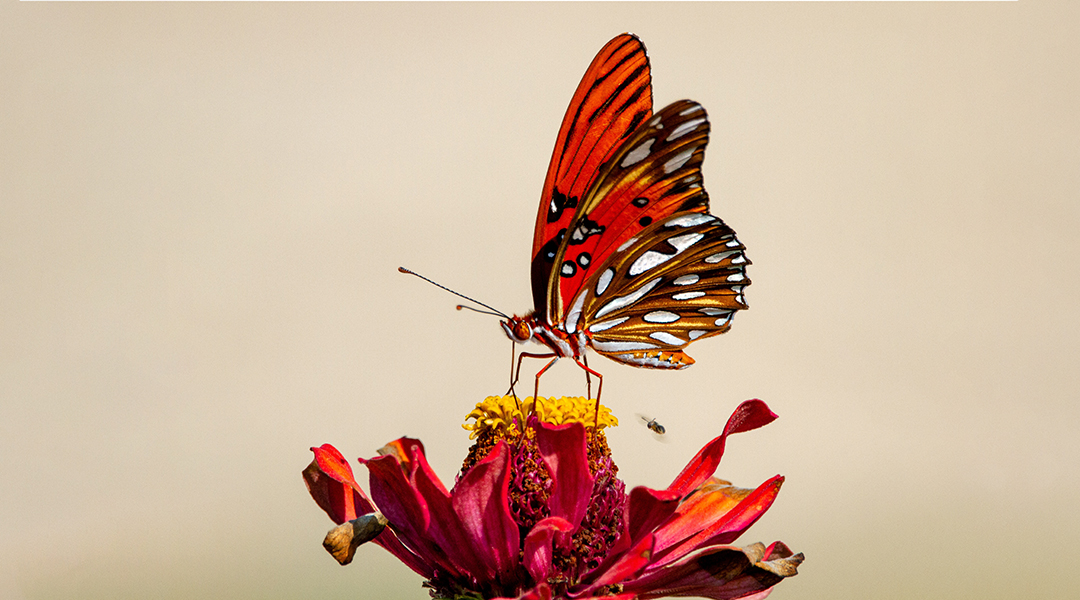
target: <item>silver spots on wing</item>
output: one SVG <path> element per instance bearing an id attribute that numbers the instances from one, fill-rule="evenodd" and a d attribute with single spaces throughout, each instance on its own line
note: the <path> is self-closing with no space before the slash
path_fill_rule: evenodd
<path id="1" fill-rule="evenodd" d="M 678 115 L 683 116 L 695 113 L 704 109 L 699 105 L 695 104 L 690 107 L 680 112 Z"/>
<path id="2" fill-rule="evenodd" d="M 658 348 L 657 345 L 644 342 L 616 341 L 602 341 L 593 339 L 592 345 L 595 349 L 601 352 L 610 352 L 608 353 L 653 349 Z"/>
<path id="3" fill-rule="evenodd" d="M 664 227 L 690 227 L 700 225 L 714 221 L 716 217 L 712 215 L 704 213 L 692 213 L 682 215 L 669 219 L 664 222 Z"/>
<path id="4" fill-rule="evenodd" d="M 650 138 L 628 153 L 620 164 L 621 168 L 626 168 L 635 164 L 645 159 L 649 154 L 651 150 L 651 147 L 655 141 L 655 138 Z"/>
<path id="5" fill-rule="evenodd" d="M 706 330 L 691 330 L 688 334 L 689 340 L 693 341 L 708 333 Z"/>
<path id="6" fill-rule="evenodd" d="M 669 174 L 681 168 L 692 156 L 695 148 L 689 148 L 681 152 L 674 157 L 668 160 L 664 165 L 664 173 Z"/>
<path id="7" fill-rule="evenodd" d="M 711 307 L 705 307 L 698 309 L 698 312 L 708 316 L 717 316 L 721 315 L 730 314 L 731 310 L 722 309 Z"/>
<path id="8" fill-rule="evenodd" d="M 727 281 L 732 282 L 744 281 L 745 277 L 742 273 L 736 273 L 727 277 Z"/>
<path id="9" fill-rule="evenodd" d="M 629 320 L 629 317 L 625 316 L 596 323 L 589 326 L 587 328 L 590 333 L 594 333 L 606 330 L 619 325 Z"/>
<path id="10" fill-rule="evenodd" d="M 609 313 L 614 311 L 634 304 L 659 284 L 662 278 L 658 277 L 650 281 L 640 288 L 632 293 L 625 296 L 618 297 L 609 302 L 598 310 L 595 318 L 599 318 Z"/>
<path id="11" fill-rule="evenodd" d="M 666 241 L 677 250 L 671 254 L 650 250 L 644 253 L 635 260 L 628 271 L 628 276 L 636 276 L 664 263 L 678 255 L 704 237 L 704 233 L 690 233 L 670 238 Z"/>
<path id="12" fill-rule="evenodd" d="M 567 315 L 565 322 L 567 331 L 574 334 L 577 330 L 577 325 L 580 318 L 586 294 L 584 293 L 579 293 Z"/>
<path id="13" fill-rule="evenodd" d="M 647 313 L 643 316 L 643 320 L 649 323 L 671 323 L 679 320 L 680 316 L 678 314 L 662 310 L 658 310 Z"/>
<path id="14" fill-rule="evenodd" d="M 663 343 L 677 346 L 686 344 L 688 342 L 670 333 L 663 331 L 658 331 L 650 333 L 649 337 Z"/>
<path id="15" fill-rule="evenodd" d="M 665 140 L 669 142 L 695 129 L 699 125 L 707 120 L 703 117 L 684 122 L 673 130 Z"/>
<path id="16" fill-rule="evenodd" d="M 616 252 L 622 252 L 633 245 L 639 240 L 636 236 L 631 238 L 625 242 L 617 248 Z"/>
<path id="17" fill-rule="evenodd" d="M 740 253 L 736 250 L 731 250 L 729 251 L 725 251 L 713 254 L 705 258 L 704 262 L 711 264 L 719 263 L 730 257 Z"/>
<path id="18" fill-rule="evenodd" d="M 684 300 L 688 300 L 698 298 L 706 295 L 706 293 L 702 291 L 692 291 L 690 292 L 684 292 L 672 295 L 672 299 L 681 301 Z"/>
<path id="19" fill-rule="evenodd" d="M 683 286 L 687 285 L 691 285 L 696 283 L 700 280 L 700 276 L 696 274 L 690 274 L 679 277 L 672 282 L 675 285 Z"/>
<path id="20" fill-rule="evenodd" d="M 604 293 L 614 277 L 615 272 L 613 268 L 608 268 L 599 276 L 596 288 L 596 295 L 599 296 Z"/>

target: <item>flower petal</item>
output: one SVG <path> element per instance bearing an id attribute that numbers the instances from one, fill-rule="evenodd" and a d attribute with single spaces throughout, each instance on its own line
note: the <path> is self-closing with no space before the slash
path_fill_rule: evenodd
<path id="1" fill-rule="evenodd" d="M 603 587 L 620 583 L 627 580 L 635 578 L 644 571 L 651 561 L 655 542 L 654 536 L 650 534 L 639 541 L 628 551 L 622 554 L 587 587 L 583 592 L 594 592 Z"/>
<path id="2" fill-rule="evenodd" d="M 624 584 L 623 591 L 637 594 L 638 598 L 644 599 L 668 596 L 697 596 L 719 600 L 742 598 L 762 598 L 761 594 L 786 577 L 796 574 L 798 565 L 803 559 L 801 554 L 787 557 L 779 556 L 766 560 L 766 548 L 761 544 L 754 544 L 745 548 L 718 546 L 696 552 L 669 566 L 653 571 L 638 579 Z"/>
<path id="3" fill-rule="evenodd" d="M 560 517 L 571 523 L 576 531 L 584 517 L 595 479 L 589 472 L 585 427 L 579 423 L 572 423 L 556 426 L 541 422 L 535 429 L 540 452 L 549 471 L 552 482 L 551 495 L 548 501 L 551 516 Z"/>
<path id="4" fill-rule="evenodd" d="M 494 570 L 494 578 L 502 584 L 512 584 L 517 575 L 519 560 L 520 536 L 519 529 L 511 514 L 508 489 L 510 478 L 509 449 L 504 441 L 500 441 L 488 455 L 469 470 L 454 487 L 452 494 L 452 505 L 455 512 L 469 538 L 469 543 L 474 550 L 479 563 Z"/>
<path id="5" fill-rule="evenodd" d="M 427 562 L 446 570 L 451 576 L 458 577 L 462 574 L 461 566 L 450 559 L 445 552 L 428 533 L 431 515 L 427 502 L 416 487 L 406 479 L 397 456 L 386 455 L 363 461 L 369 469 L 370 477 L 369 484 L 373 498 L 399 538 Z"/>
<path id="6" fill-rule="evenodd" d="M 338 450 L 329 443 L 311 449 L 315 454 L 315 459 L 303 473 L 304 479 L 313 498 L 320 507 L 339 525 L 357 518 L 358 515 L 373 513 L 376 509 L 371 501 L 354 480 L 352 469 Z M 393 531 L 385 529 L 373 540 L 376 544 L 380 545 L 420 575 L 429 578 L 434 574 L 432 567 L 426 561 L 404 546 Z"/>
<path id="7" fill-rule="evenodd" d="M 570 533 L 574 528 L 570 523 L 560 517 L 548 517 L 535 524 L 527 535 L 524 543 L 522 560 L 527 570 L 535 582 L 545 582 L 552 571 L 552 539 L 556 533 Z"/>
<path id="8" fill-rule="evenodd" d="M 763 401 L 754 399 L 743 402 L 733 413 L 729 419 L 722 434 L 708 443 L 687 465 L 667 489 L 680 496 L 684 496 L 698 487 L 712 476 L 716 469 L 724 452 L 726 437 L 732 434 L 752 430 L 770 423 L 778 417 L 772 412 Z"/>
<path id="9" fill-rule="evenodd" d="M 319 507 L 323 509 L 334 522 L 340 524 L 355 519 L 359 515 L 374 512 L 375 507 L 355 482 L 351 467 L 338 450 L 330 444 L 310 448 L 315 455 L 314 461 L 303 471 L 303 477 L 311 495 Z"/>
<path id="10" fill-rule="evenodd" d="M 711 486 L 712 490 L 694 494 L 679 509 L 677 516 L 657 531 L 657 558 L 651 568 L 671 563 L 700 548 L 733 542 L 765 513 L 775 500 L 784 479 L 778 475 L 765 482 L 752 492 L 729 486 Z"/>

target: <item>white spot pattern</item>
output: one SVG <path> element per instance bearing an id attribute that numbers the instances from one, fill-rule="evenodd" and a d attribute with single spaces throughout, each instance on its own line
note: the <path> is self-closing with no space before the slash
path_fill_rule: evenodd
<path id="1" fill-rule="evenodd" d="M 688 336 L 691 341 L 695 340 L 709 332 L 705 330 L 690 330 Z"/>
<path id="2" fill-rule="evenodd" d="M 580 318 L 582 309 L 586 294 L 584 293 L 579 293 L 570 310 L 565 321 L 567 331 L 574 334 L 577 330 L 577 325 Z"/>
<path id="3" fill-rule="evenodd" d="M 658 331 L 650 334 L 650 338 L 655 339 L 663 343 L 677 346 L 686 344 L 686 341 L 670 333 L 663 331 Z"/>
<path id="4" fill-rule="evenodd" d="M 587 328 L 590 333 L 594 333 L 606 330 L 621 324 L 629 320 L 629 317 L 621 317 L 605 321 L 604 321 L 591 325 Z"/>
<path id="5" fill-rule="evenodd" d="M 740 273 L 736 273 L 731 275 L 727 277 L 727 281 L 731 282 L 735 282 L 742 281 L 745 279 L 744 275 Z"/>
<path id="6" fill-rule="evenodd" d="M 714 216 L 702 213 L 693 213 L 678 216 L 670 219 L 664 222 L 664 227 L 690 227 L 710 222 L 716 219 Z"/>
<path id="7" fill-rule="evenodd" d="M 657 345 L 644 342 L 614 341 L 599 341 L 594 339 L 592 345 L 596 350 L 604 352 L 621 352 L 638 350 L 657 349 Z"/>
<path id="8" fill-rule="evenodd" d="M 625 168 L 635 164 L 643 160 L 649 155 L 652 144 L 655 142 L 655 138 L 650 138 L 641 144 L 629 153 L 626 156 L 620 164 L 621 168 Z"/>
<path id="9" fill-rule="evenodd" d="M 719 263 L 731 256 L 738 254 L 738 250 L 731 250 L 713 254 L 705 258 L 704 262 L 711 264 Z"/>
<path id="10" fill-rule="evenodd" d="M 627 273 L 631 276 L 636 276 L 666 262 L 681 253 L 686 249 L 704 237 L 704 233 L 690 233 L 672 237 L 666 240 L 677 249 L 674 254 L 667 254 L 651 250 L 647 251 L 635 260 Z"/>
<path id="11" fill-rule="evenodd" d="M 612 280 L 615 272 L 613 268 L 608 268 L 602 273 L 598 279 L 596 290 L 596 295 L 599 296 L 603 294 Z"/>
<path id="12" fill-rule="evenodd" d="M 633 237 L 628 240 L 621 245 L 617 248 L 616 252 L 621 252 L 625 250 L 630 247 L 638 241 L 638 237 Z"/>
<path id="13" fill-rule="evenodd" d="M 690 120 L 680 125 L 670 133 L 666 139 L 669 142 L 693 130 L 699 125 L 705 122 L 706 120 L 704 117 Z"/>
<path id="14" fill-rule="evenodd" d="M 667 311 L 659 310 L 657 311 L 653 311 L 648 313 L 643 316 L 643 320 L 649 323 L 671 323 L 679 320 L 680 316 L 678 314 Z"/>
<path id="15" fill-rule="evenodd" d="M 690 285 L 698 282 L 700 279 L 699 275 L 695 274 L 690 274 L 679 277 L 672 282 L 675 285 L 683 286 L 684 285 Z"/>
<path id="16" fill-rule="evenodd" d="M 706 293 L 702 291 L 693 291 L 689 292 L 686 292 L 675 294 L 671 297 L 675 300 L 688 300 L 701 297 L 706 295 Z"/>
<path id="17" fill-rule="evenodd" d="M 674 157 L 668 160 L 664 165 L 664 173 L 669 174 L 682 167 L 692 156 L 695 148 L 690 148 L 681 152 Z"/>
<path id="18" fill-rule="evenodd" d="M 702 110 L 701 106 L 695 103 L 694 105 L 680 112 L 679 115 L 683 116 L 697 112 Z"/>
<path id="19" fill-rule="evenodd" d="M 624 307 L 631 305 L 639 300 L 655 287 L 658 285 L 662 278 L 657 277 L 647 283 L 636 291 L 625 296 L 618 297 L 609 302 L 600 309 L 596 314 L 596 318 L 600 318 L 609 313 Z"/>

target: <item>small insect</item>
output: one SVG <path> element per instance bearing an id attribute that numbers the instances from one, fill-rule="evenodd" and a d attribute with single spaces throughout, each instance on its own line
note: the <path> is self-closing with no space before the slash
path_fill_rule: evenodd
<path id="1" fill-rule="evenodd" d="M 647 428 L 651 430 L 655 433 L 659 435 L 665 434 L 666 430 L 662 424 L 658 423 L 656 419 L 652 419 L 643 415 L 639 413 L 638 416 L 644 421 Z"/>

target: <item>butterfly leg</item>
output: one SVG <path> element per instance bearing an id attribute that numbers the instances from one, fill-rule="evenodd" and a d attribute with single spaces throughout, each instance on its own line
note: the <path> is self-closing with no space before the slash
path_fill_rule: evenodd
<path id="1" fill-rule="evenodd" d="M 598 392 L 595 405 L 594 431 L 598 431 L 598 418 L 599 414 L 600 398 L 602 394 L 602 385 L 603 379 L 602 374 L 590 368 L 581 361 L 574 357 L 575 362 L 586 372 L 587 382 L 590 374 L 595 375 L 598 379 Z"/>
<path id="2" fill-rule="evenodd" d="M 536 358 L 542 357 L 553 356 L 553 358 L 541 369 L 537 373 L 535 377 L 534 392 L 534 413 L 537 412 L 539 403 L 538 388 L 540 377 L 554 364 L 558 361 L 560 357 L 554 354 L 536 355 L 528 355 Z M 525 353 L 522 354 L 524 357 Z"/>

